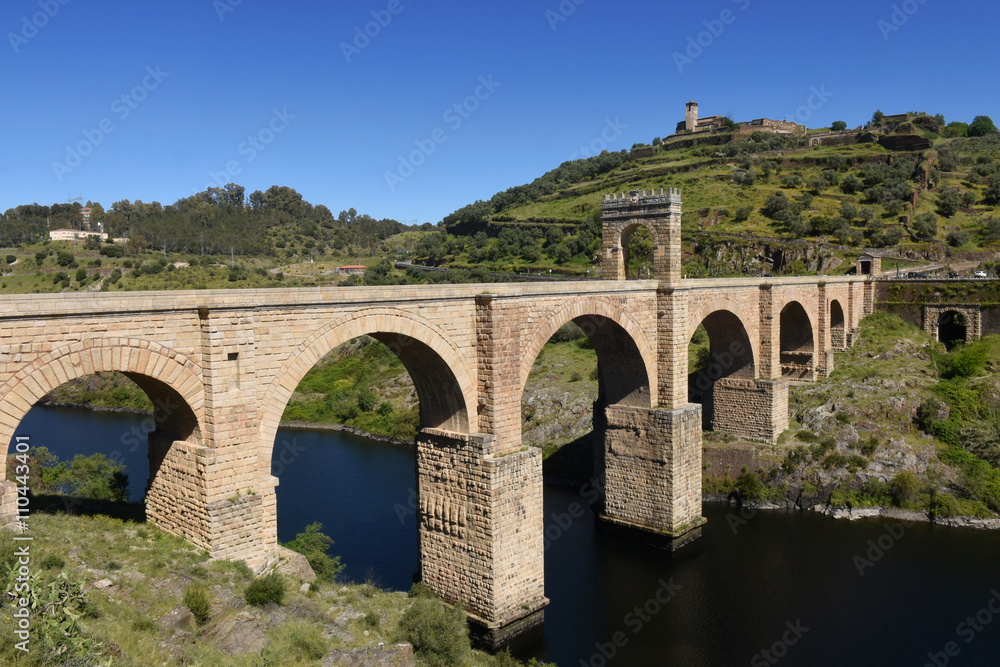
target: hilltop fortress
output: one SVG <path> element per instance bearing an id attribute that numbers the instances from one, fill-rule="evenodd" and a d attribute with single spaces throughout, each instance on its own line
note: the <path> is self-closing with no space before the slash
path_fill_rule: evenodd
<path id="1" fill-rule="evenodd" d="M 702 133 L 708 133 L 723 129 L 729 129 L 728 118 L 719 115 L 699 118 L 699 106 L 696 101 L 687 102 L 685 119 L 677 124 L 675 131 L 668 139 Z M 762 131 L 777 134 L 805 136 L 808 130 L 806 126 L 788 121 L 780 121 L 764 118 L 737 123 L 733 131 L 739 134 L 751 134 L 757 131 Z"/>

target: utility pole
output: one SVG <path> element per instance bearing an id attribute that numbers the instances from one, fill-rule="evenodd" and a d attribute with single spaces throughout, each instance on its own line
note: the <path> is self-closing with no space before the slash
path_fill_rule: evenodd
<path id="1" fill-rule="evenodd" d="M 231 246 L 231 268 L 235 268 L 234 246 Z"/>

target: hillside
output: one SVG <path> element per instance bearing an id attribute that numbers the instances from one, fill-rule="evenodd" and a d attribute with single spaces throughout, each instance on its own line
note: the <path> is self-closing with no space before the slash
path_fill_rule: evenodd
<path id="1" fill-rule="evenodd" d="M 894 507 L 918 511 L 940 518 L 962 516 L 995 519 L 1000 512 L 1000 359 L 1000 337 L 992 336 L 949 352 L 923 332 L 892 315 L 878 312 L 862 320 L 861 340 L 853 349 L 837 354 L 833 374 L 812 384 L 790 388 L 789 405 L 791 424 L 775 446 L 736 442 L 721 434 L 705 434 L 705 489 L 710 492 L 737 493 L 751 500 L 771 499 L 804 508 L 828 504 L 833 508 Z"/>
<path id="2" fill-rule="evenodd" d="M 939 117 L 913 114 L 905 124 L 897 119 L 871 125 L 845 146 L 809 146 L 809 139 L 756 132 L 750 135 L 714 134 L 707 146 L 637 145 L 633 149 L 565 163 L 531 183 L 509 189 L 447 215 L 439 241 L 427 241 L 417 250 L 433 262 L 522 267 L 528 271 L 552 268 L 570 273 L 596 267 L 593 261 L 599 245 L 600 195 L 637 189 L 681 188 L 684 205 L 682 226 L 687 254 L 685 270 L 690 277 L 765 272 L 844 272 L 864 248 L 873 247 L 914 259 L 943 259 L 959 255 L 991 260 L 1000 240 L 997 206 L 1000 202 L 1000 134 L 954 138 L 956 122 L 944 127 Z M 642 270 L 649 249 L 640 245 L 630 259 L 633 273 Z M 915 136 L 931 147 L 921 150 L 890 150 L 878 142 L 909 149 Z M 835 261 L 809 262 L 808 248 Z M 752 253 L 728 251 L 741 244 L 753 247 Z"/>
<path id="3" fill-rule="evenodd" d="M 265 665 L 372 664 L 411 665 L 418 664 L 487 665 L 513 667 L 522 664 L 507 653 L 493 655 L 471 650 L 463 611 L 445 607 L 418 585 L 408 593 L 383 590 L 371 583 L 333 581 L 331 577 L 315 579 L 296 553 L 278 567 L 285 574 L 255 577 L 244 561 L 210 560 L 207 554 L 141 520 L 142 507 L 119 504 L 110 508 L 86 502 L 80 515 L 65 514 L 60 497 L 37 497 L 33 499 L 30 590 L 33 603 L 27 654 L 16 648 L 15 597 L 0 597 L 0 663 L 27 667 L 53 665 L 157 667 L 168 664 L 238 667 Z M 11 532 L 0 527 L 0 587 L 10 592 L 17 582 L 15 543 Z M 270 582 L 265 600 L 251 590 L 262 581 Z M 45 502 L 57 509 L 39 512 Z M 138 520 L 116 518 L 121 513 Z"/>

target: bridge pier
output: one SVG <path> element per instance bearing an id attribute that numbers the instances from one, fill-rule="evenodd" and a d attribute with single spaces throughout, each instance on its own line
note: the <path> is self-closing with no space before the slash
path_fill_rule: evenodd
<path id="1" fill-rule="evenodd" d="M 216 558 L 245 560 L 256 571 L 262 570 L 274 559 L 277 542 L 274 520 L 274 488 L 235 487 L 233 483 L 234 448 L 210 448 L 191 442 L 174 440 L 154 430 L 149 436 L 150 479 L 146 497 L 146 514 L 148 520 L 167 532 L 184 537 Z"/>
<path id="2" fill-rule="evenodd" d="M 678 410 L 648 409 L 615 404 L 606 408 L 606 428 L 604 442 L 605 481 L 603 510 L 598 517 L 598 525 L 603 530 L 632 540 L 674 551 L 697 538 L 705 521 L 701 514 L 701 405 L 689 404 Z"/>
<path id="3" fill-rule="evenodd" d="M 17 507 L 17 495 L 16 482 L 9 480 L 0 482 L 0 528 L 9 523 L 13 523 L 18 518 Z"/>
<path id="4" fill-rule="evenodd" d="M 427 427 L 417 437 L 418 516 L 420 576 L 425 585 L 449 603 L 464 604 L 476 642 L 494 650 L 543 623 L 547 600 L 544 596 L 544 540 L 541 450 L 533 448 L 500 456 L 495 455 L 492 435 L 455 433 Z"/>
<path id="5" fill-rule="evenodd" d="M 709 428 L 753 440 L 775 443 L 782 432 L 788 428 L 788 383 L 787 379 L 767 380 L 732 377 L 726 377 L 715 380 L 710 391 L 711 421 Z"/>

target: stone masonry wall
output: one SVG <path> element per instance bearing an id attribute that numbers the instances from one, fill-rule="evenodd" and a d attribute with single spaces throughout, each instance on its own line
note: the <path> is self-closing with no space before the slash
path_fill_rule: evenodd
<path id="1" fill-rule="evenodd" d="M 741 436 L 748 439 L 774 443 L 781 432 L 788 428 L 788 380 L 765 381 L 736 378 L 721 378 L 715 382 L 713 389 L 713 406 L 714 412 L 713 429 Z"/>
<path id="2" fill-rule="evenodd" d="M 604 516 L 612 522 L 670 536 L 701 518 L 701 409 L 697 404 L 678 410 L 653 410 L 613 405 L 606 408 Z"/>
<path id="3" fill-rule="evenodd" d="M 488 436 L 455 434 L 433 429 L 424 429 L 417 438 L 420 560 L 421 578 L 430 589 L 449 602 L 464 601 L 467 609 L 483 626 L 492 627 L 506 625 L 540 609 L 546 602 L 543 589 L 543 547 L 541 454 L 535 449 L 494 459 L 492 438 Z"/>

